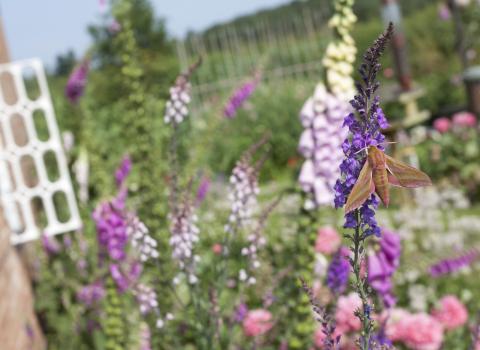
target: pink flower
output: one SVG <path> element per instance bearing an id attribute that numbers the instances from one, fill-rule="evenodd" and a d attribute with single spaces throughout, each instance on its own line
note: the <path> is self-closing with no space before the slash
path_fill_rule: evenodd
<path id="1" fill-rule="evenodd" d="M 324 334 L 323 329 L 324 328 L 321 327 L 317 328 L 314 334 L 314 343 L 317 348 L 322 349 L 323 349 L 324 343 L 324 341 L 326 337 L 325 332 Z"/>
<path id="2" fill-rule="evenodd" d="M 405 310 L 398 308 L 392 308 L 394 309 L 388 310 L 381 314 L 379 322 L 384 322 L 386 319 L 385 330 L 387 338 L 393 341 L 399 341 L 405 339 L 405 334 L 406 324 L 411 314 Z"/>
<path id="3" fill-rule="evenodd" d="M 468 317 L 468 313 L 465 307 L 456 296 L 450 295 L 441 298 L 439 307 L 432 311 L 432 316 L 439 322 L 448 330 L 452 330 L 459 327 L 463 325 L 467 322 Z"/>
<path id="4" fill-rule="evenodd" d="M 336 330 L 342 334 L 354 331 L 360 330 L 361 326 L 360 320 L 354 315 L 355 310 L 360 309 L 362 305 L 360 297 L 356 293 L 351 293 L 348 295 L 339 297 L 337 305 L 336 316 L 335 314 L 336 322 Z"/>
<path id="5" fill-rule="evenodd" d="M 320 253 L 327 254 L 331 254 L 337 251 L 341 243 L 341 239 L 339 235 L 335 229 L 331 227 L 323 227 L 318 230 L 315 246 L 315 250 Z"/>
<path id="6" fill-rule="evenodd" d="M 449 119 L 445 117 L 441 117 L 441 118 L 436 119 L 433 124 L 434 127 L 438 132 L 443 133 L 448 132 L 451 126 L 451 123 Z"/>
<path id="7" fill-rule="evenodd" d="M 262 309 L 258 309 L 249 311 L 243 322 L 243 329 L 246 336 L 254 337 L 260 335 L 267 333 L 273 326 L 272 317 L 271 313 L 269 311 Z"/>
<path id="8" fill-rule="evenodd" d="M 476 117 L 473 113 L 467 112 L 458 112 L 460 113 L 456 113 L 453 117 L 453 125 L 461 127 L 473 127 L 476 125 L 477 121 Z"/>
<path id="9" fill-rule="evenodd" d="M 431 316 L 425 313 L 419 313 L 417 314 L 412 314 L 403 321 L 401 321 L 403 329 L 403 342 L 408 347 L 415 350 L 439 350 L 443 341 L 443 325 Z"/>
<path id="10" fill-rule="evenodd" d="M 214 243 L 216 244 L 213 244 L 212 249 L 213 253 L 217 255 L 220 255 L 222 252 L 222 245 L 218 243 Z"/>

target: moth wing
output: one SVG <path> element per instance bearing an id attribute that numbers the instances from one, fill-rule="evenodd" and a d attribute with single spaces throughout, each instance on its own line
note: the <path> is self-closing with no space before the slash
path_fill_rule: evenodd
<path id="1" fill-rule="evenodd" d="M 375 190 L 375 188 L 372 176 L 372 168 L 367 159 L 351 192 L 347 200 L 345 207 L 345 213 L 348 213 L 360 207 L 371 195 Z"/>
<path id="2" fill-rule="evenodd" d="M 388 177 L 390 184 L 403 187 L 410 188 L 414 188 L 427 186 L 432 185 L 431 180 L 428 175 L 421 171 L 415 168 L 404 163 L 394 159 L 387 155 L 385 155 L 387 169 L 390 173 Z"/>

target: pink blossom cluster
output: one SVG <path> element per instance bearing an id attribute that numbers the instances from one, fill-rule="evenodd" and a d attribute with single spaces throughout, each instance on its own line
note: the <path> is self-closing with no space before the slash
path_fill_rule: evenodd
<path id="1" fill-rule="evenodd" d="M 412 350 L 439 350 L 443 342 L 445 332 L 453 330 L 465 325 L 468 319 L 468 314 L 465 307 L 458 298 L 452 295 L 447 295 L 441 299 L 436 307 L 434 307 L 430 314 L 424 312 L 418 313 L 410 313 L 409 311 L 399 308 L 395 308 L 385 311 L 380 315 L 376 317 L 380 323 L 384 325 L 385 335 L 390 341 L 401 344 Z M 357 294 L 352 293 L 338 298 L 337 309 L 335 315 L 336 327 L 334 337 L 341 336 L 340 346 L 342 350 L 349 349 L 355 349 L 354 345 L 355 333 L 361 329 L 361 325 L 359 320 L 354 314 L 355 310 L 361 308 L 361 301 Z M 319 349 L 323 349 L 323 341 L 325 337 L 321 327 L 316 330 L 314 337 L 315 346 Z"/>
<path id="2" fill-rule="evenodd" d="M 245 336 L 254 337 L 267 333 L 273 326 L 272 315 L 269 311 L 262 309 L 256 309 L 248 311 L 248 312 L 243 320 L 243 328 Z"/>
<path id="3" fill-rule="evenodd" d="M 471 128 L 477 126 L 477 120 L 476 116 L 472 113 L 468 112 L 459 112 L 453 115 L 452 120 L 446 117 L 441 117 L 436 119 L 433 124 L 434 129 L 441 133 L 445 133 L 450 131 L 453 127 L 460 128 Z"/>
<path id="4" fill-rule="evenodd" d="M 322 227 L 317 231 L 317 235 L 315 245 L 315 251 L 319 253 L 330 255 L 336 252 L 340 246 L 341 242 L 341 237 L 335 229 L 331 227 Z"/>

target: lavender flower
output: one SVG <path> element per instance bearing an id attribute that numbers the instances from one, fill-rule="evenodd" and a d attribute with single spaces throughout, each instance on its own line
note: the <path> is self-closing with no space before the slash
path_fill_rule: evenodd
<path id="1" fill-rule="evenodd" d="M 348 284 L 349 277 L 350 267 L 348 259 L 349 253 L 348 248 L 344 247 L 340 247 L 340 248 L 334 256 L 328 268 L 327 275 L 327 286 L 329 287 L 333 294 L 337 295 L 342 294 L 345 290 Z"/>
<path id="2" fill-rule="evenodd" d="M 81 64 L 74 69 L 69 78 L 65 90 L 65 94 L 69 101 L 74 104 L 77 103 L 81 96 L 83 95 L 87 80 L 87 76 L 89 71 L 89 60 L 84 60 Z"/>
<path id="3" fill-rule="evenodd" d="M 255 90 L 258 83 L 258 78 L 256 78 L 247 82 L 242 85 L 236 90 L 234 92 L 227 103 L 224 109 L 224 116 L 230 119 L 234 118 L 237 112 L 253 93 Z"/>
<path id="4" fill-rule="evenodd" d="M 305 158 L 299 177 L 299 182 L 304 192 L 308 193 L 310 197 L 305 204 L 306 209 L 311 209 L 332 203 L 334 198 L 334 185 L 340 174 L 338 169 L 343 157 L 341 145 L 347 134 L 347 130 L 342 128 L 343 118 L 350 110 L 348 103 L 339 99 L 328 92 L 323 84 L 318 84 L 313 97 L 309 98 L 304 105 L 300 114 L 300 118 L 305 129 L 301 136 L 298 149 Z"/>
<path id="5" fill-rule="evenodd" d="M 122 160 L 121 164 L 120 165 L 115 172 L 115 178 L 117 187 L 120 188 L 122 187 L 126 179 L 130 173 L 131 171 L 132 166 L 132 162 L 129 156 L 125 155 Z"/>
<path id="6" fill-rule="evenodd" d="M 178 76 L 176 80 L 175 85 L 170 88 L 170 97 L 166 104 L 164 119 L 164 123 L 178 125 L 188 116 L 188 105 L 191 100 L 191 85 L 189 81 L 191 75 L 196 68 L 201 64 L 201 60 L 199 60 L 191 66 L 187 72 Z"/>
<path id="7" fill-rule="evenodd" d="M 189 202 L 191 201 L 187 198 L 169 215 L 170 225 L 170 232 L 171 236 L 169 242 L 172 248 L 172 256 L 174 260 L 176 260 L 180 268 L 187 275 L 189 284 L 195 284 L 198 280 L 195 274 L 195 264 L 200 258 L 193 253 L 195 244 L 199 241 L 199 230 L 196 225 L 197 219 L 194 206 Z"/>
<path id="8" fill-rule="evenodd" d="M 104 298 L 105 294 L 105 290 L 102 282 L 95 282 L 95 283 L 82 287 L 80 291 L 77 294 L 77 299 L 86 306 L 90 307 Z"/>
<path id="9" fill-rule="evenodd" d="M 149 231 L 145 224 L 139 220 L 137 216 L 133 216 L 129 221 L 127 229 L 127 234 L 130 239 L 132 245 L 137 251 L 139 255 L 141 262 L 145 262 L 150 259 L 155 259 L 159 257 L 159 253 L 157 249 L 157 242 L 151 235 L 150 237 Z"/>
<path id="10" fill-rule="evenodd" d="M 472 249 L 456 257 L 444 259 L 434 264 L 429 268 L 429 272 L 432 277 L 439 277 L 445 275 L 450 274 L 459 270 L 464 267 L 471 265 L 480 256 L 480 252 L 476 249 Z"/>
<path id="11" fill-rule="evenodd" d="M 138 302 L 141 314 L 144 315 L 156 310 L 158 307 L 157 295 L 154 289 L 144 284 L 140 283 L 135 287 L 134 293 Z"/>
<path id="12" fill-rule="evenodd" d="M 209 190 L 211 183 L 210 179 L 207 177 L 202 177 L 199 186 L 197 190 L 196 200 L 196 204 L 197 206 L 204 201 Z"/>
<path id="13" fill-rule="evenodd" d="M 356 182 L 363 164 L 366 160 L 366 153 L 364 149 L 370 146 L 376 146 L 383 151 L 383 144 L 385 137 L 380 130 L 388 126 L 385 116 L 379 105 L 379 96 L 374 96 L 380 84 L 375 79 L 381 66 L 379 60 L 393 31 L 393 26 L 390 25 L 386 32 L 377 39 L 364 55 L 364 62 L 359 70 L 362 80 L 357 86 L 358 93 L 350 103 L 357 112 L 348 114 L 343 123 L 349 130 L 349 137 L 343 142 L 342 146 L 345 157 L 340 166 L 341 176 L 335 185 L 335 208 L 342 207 Z M 374 234 L 380 236 L 380 229 L 375 219 L 375 210 L 378 206 L 379 202 L 378 198 L 373 194 L 359 209 L 360 220 L 357 224 L 356 211 L 346 214 L 345 228 L 355 228 L 359 223 L 364 237 Z"/>
<path id="14" fill-rule="evenodd" d="M 370 284 L 377 292 L 382 299 L 386 307 L 389 308 L 395 305 L 396 300 L 392 293 L 392 288 L 393 288 L 391 279 L 395 271 L 398 267 L 401 253 L 401 248 L 400 237 L 392 232 L 384 230 L 383 229 L 380 241 L 380 248 L 376 253 L 369 256 L 368 263 L 368 281 Z"/>

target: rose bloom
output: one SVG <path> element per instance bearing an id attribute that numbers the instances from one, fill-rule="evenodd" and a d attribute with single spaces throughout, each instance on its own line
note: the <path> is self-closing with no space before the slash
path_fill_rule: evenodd
<path id="1" fill-rule="evenodd" d="M 351 293 L 346 296 L 340 296 L 338 300 L 336 314 L 335 316 L 336 320 L 336 330 L 342 334 L 354 331 L 358 331 L 361 327 L 361 323 L 359 319 L 354 315 L 355 310 L 362 308 L 362 303 L 360 297 L 355 293 Z"/>
<path id="2" fill-rule="evenodd" d="M 459 327 L 464 325 L 468 319 L 468 314 L 467 310 L 457 297 L 452 295 L 449 295 L 441 298 L 439 307 L 432 311 L 432 316 L 439 322 L 448 330 L 452 330 Z"/>
<path id="3" fill-rule="evenodd" d="M 456 113 L 453 117 L 453 125 L 461 127 L 473 127 L 476 125 L 477 121 L 476 117 L 473 113 L 467 112 L 458 112 L 460 113 Z"/>
<path id="4" fill-rule="evenodd" d="M 449 131 L 451 126 L 451 123 L 449 119 L 445 117 L 441 117 L 441 118 L 436 119 L 433 124 L 434 129 L 441 133 L 444 133 Z"/>
<path id="5" fill-rule="evenodd" d="M 425 313 L 411 314 L 405 321 L 401 321 L 404 327 L 403 332 L 403 343 L 409 348 L 417 350 L 439 350 L 443 341 L 443 325 L 431 316 Z"/>
<path id="6" fill-rule="evenodd" d="M 330 227 L 323 227 L 318 230 L 315 246 L 315 250 L 320 253 L 325 254 L 331 254 L 337 251 L 341 243 L 341 239 L 338 233 L 334 228 Z"/>
<path id="7" fill-rule="evenodd" d="M 269 311 L 262 309 L 250 310 L 243 321 L 243 328 L 245 335 L 253 337 L 267 333 L 273 326 L 272 317 L 271 313 Z"/>

